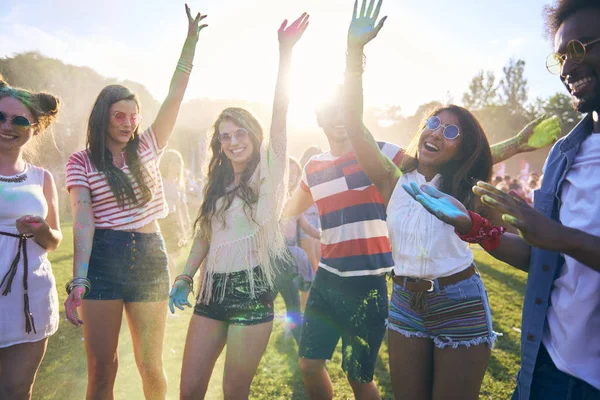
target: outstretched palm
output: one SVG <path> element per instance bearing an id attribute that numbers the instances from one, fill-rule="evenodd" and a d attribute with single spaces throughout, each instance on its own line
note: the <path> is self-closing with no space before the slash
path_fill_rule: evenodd
<path id="1" fill-rule="evenodd" d="M 357 13 L 358 9 L 358 0 L 355 1 L 352 20 L 348 32 L 348 47 L 363 47 L 376 36 L 381 29 L 387 17 L 384 17 L 376 24 L 380 11 L 382 0 L 379 0 L 375 7 L 375 0 L 370 0 L 367 8 L 366 3 L 367 0 L 362 0 L 362 3 L 360 13 Z"/>
<path id="2" fill-rule="evenodd" d="M 291 50 L 298 41 L 301 38 L 309 23 L 309 15 L 305 12 L 289 26 L 287 26 L 288 20 L 284 20 L 280 27 L 278 31 L 278 38 L 280 46 L 280 49 L 284 49 Z"/>
<path id="3" fill-rule="evenodd" d="M 462 232 L 468 232 L 472 224 L 470 215 L 464 205 L 459 201 L 453 197 L 439 191 L 431 186 L 425 185 L 419 187 L 415 182 L 411 182 L 410 186 L 405 184 L 402 185 L 406 192 L 424 207 L 432 214 L 442 221 L 455 227 Z"/>

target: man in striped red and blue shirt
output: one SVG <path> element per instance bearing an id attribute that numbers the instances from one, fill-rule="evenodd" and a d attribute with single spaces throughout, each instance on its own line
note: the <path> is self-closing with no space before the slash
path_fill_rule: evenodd
<path id="1" fill-rule="evenodd" d="M 306 307 L 299 346 L 300 364 L 306 389 L 311 398 L 322 396 L 333 398 L 331 382 L 325 367 L 326 360 L 331 358 L 338 342 L 342 338 L 343 367 L 356 398 L 380 398 L 373 378 L 378 352 L 385 333 L 388 308 L 386 273 L 392 271 L 393 263 L 386 221 L 386 211 L 381 195 L 359 165 L 345 133 L 341 94 L 331 103 L 317 110 L 317 119 L 328 138 L 330 151 L 313 157 L 305 167 L 300 187 L 286 207 L 286 214 L 297 215 L 316 202 L 321 224 L 321 258 Z M 381 150 L 396 164 L 401 160 L 402 151 L 399 147 L 388 143 L 379 143 Z"/>

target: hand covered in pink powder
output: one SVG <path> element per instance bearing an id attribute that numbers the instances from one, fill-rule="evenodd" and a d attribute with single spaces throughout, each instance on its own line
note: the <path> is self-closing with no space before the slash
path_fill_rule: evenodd
<path id="1" fill-rule="evenodd" d="M 83 324 L 83 322 L 78 316 L 77 309 L 82 303 L 82 298 L 85 291 L 85 287 L 81 286 L 75 286 L 67 298 L 64 304 L 66 317 L 71 323 L 77 327 Z"/>
<path id="2" fill-rule="evenodd" d="M 36 216 L 26 215 L 16 220 L 16 227 L 18 231 L 22 234 L 33 235 L 35 236 L 40 233 L 44 231 L 49 231 L 50 227 L 42 217 Z"/>
<path id="3" fill-rule="evenodd" d="M 292 25 L 287 26 L 288 20 L 284 20 L 280 27 L 278 31 L 278 37 L 280 48 L 280 50 L 291 50 L 294 46 L 301 38 L 309 23 L 309 15 L 305 12 L 291 24 Z"/>

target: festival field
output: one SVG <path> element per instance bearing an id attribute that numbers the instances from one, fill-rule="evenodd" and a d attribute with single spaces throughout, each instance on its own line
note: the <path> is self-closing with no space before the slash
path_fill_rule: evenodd
<path id="1" fill-rule="evenodd" d="M 493 314 L 494 330 L 501 334 L 492 355 L 481 393 L 480 399 L 508 399 L 512 393 L 520 355 L 519 345 L 521 308 L 527 275 L 498 261 L 475 249 L 476 260 L 487 288 Z M 64 318 L 63 302 L 66 296 L 63 286 L 71 275 L 72 261 L 72 229 L 70 225 L 63 225 L 64 239 L 59 249 L 50 256 L 58 287 L 61 307 L 61 320 L 59 330 L 49 341 L 48 350 L 38 374 L 33 399 L 79 400 L 85 398 L 87 370 L 83 339 L 81 330 L 70 325 Z M 251 399 L 306 399 L 300 372 L 297 365 L 297 348 L 293 338 L 285 333 L 282 322 L 286 310 L 279 296 L 275 304 L 277 316 L 270 342 L 252 385 Z M 163 354 L 169 383 L 167 399 L 178 399 L 179 379 L 184 342 L 192 310 L 169 315 L 166 329 Z M 132 400 L 143 399 L 141 383 L 133 355 L 130 335 L 124 317 L 119 349 L 119 368 L 115 388 L 116 399 Z M 340 345 L 328 367 L 334 385 L 335 399 L 353 399 L 352 393 L 340 368 L 341 360 Z M 375 378 L 384 399 L 393 399 L 390 381 L 386 341 L 381 349 Z M 217 363 L 211 382 L 207 399 L 222 399 L 222 377 L 224 356 Z M 188 249 L 179 259 L 179 266 L 183 267 Z"/>

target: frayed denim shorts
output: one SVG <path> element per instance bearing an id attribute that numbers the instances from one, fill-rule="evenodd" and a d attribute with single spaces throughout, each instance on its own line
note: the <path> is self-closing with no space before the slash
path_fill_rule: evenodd
<path id="1" fill-rule="evenodd" d="M 168 299 L 169 289 L 169 276 L 167 256 L 163 239 L 160 233 L 143 233 L 120 231 L 105 229 L 96 229 L 93 240 L 93 244 L 87 276 L 91 283 L 92 289 L 85 298 L 91 300 L 117 300 L 121 299 L 126 302 L 150 302 Z"/>
<path id="2" fill-rule="evenodd" d="M 388 328 L 407 337 L 416 337 L 432 339 L 438 348 L 478 345 L 484 343 L 492 347 L 496 339 L 496 335 L 492 329 L 491 313 L 485 288 L 479 274 L 475 274 L 464 280 L 441 288 L 435 279 L 433 292 L 426 292 L 426 309 L 422 312 L 413 311 L 410 304 L 411 292 L 401 285 L 394 284 L 388 319 Z"/>

